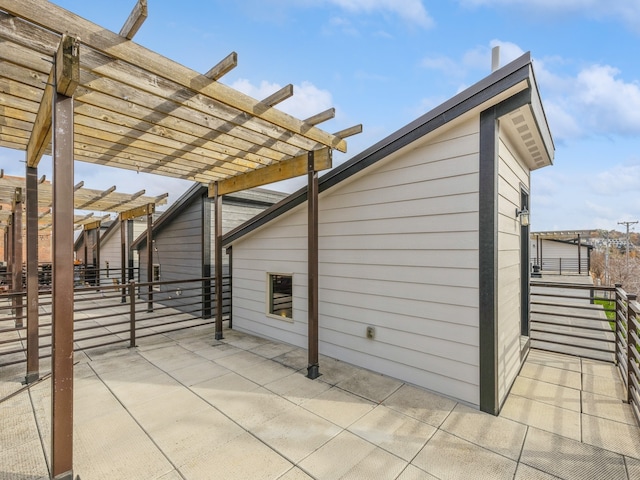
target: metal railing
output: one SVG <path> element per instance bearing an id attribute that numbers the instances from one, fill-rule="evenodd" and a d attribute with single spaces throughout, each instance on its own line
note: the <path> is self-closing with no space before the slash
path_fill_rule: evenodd
<path id="1" fill-rule="evenodd" d="M 532 266 L 537 266 L 540 271 L 546 274 L 569 275 L 589 275 L 589 261 L 588 257 L 579 259 L 578 258 L 564 257 L 546 257 L 540 258 L 532 257 L 530 260 Z"/>
<path id="2" fill-rule="evenodd" d="M 626 389 L 626 398 L 632 409 L 640 426 L 640 306 L 635 295 L 629 294 L 619 285 L 609 287 L 538 281 L 531 281 L 530 337 L 532 348 L 567 354 L 616 364 Z"/>
<path id="3" fill-rule="evenodd" d="M 121 343 L 134 347 L 139 339 L 215 323 L 215 278 L 199 278 L 160 282 L 119 284 L 87 287 L 83 286 L 74 288 L 74 352 Z M 26 300 L 24 292 L 16 293 L 0 293 L 0 367 L 26 362 L 26 337 L 27 321 Z M 51 312 L 52 304 L 51 291 L 41 290 L 39 294 L 39 359 L 51 357 Z M 226 275 L 223 279 L 223 316 L 229 318 L 231 311 L 231 298 L 230 277 Z"/>
<path id="4" fill-rule="evenodd" d="M 74 285 L 79 286 L 88 285 L 92 286 L 105 285 L 111 285 L 115 279 L 120 283 L 122 276 L 122 270 L 120 267 L 112 268 L 100 268 L 90 265 L 86 266 L 81 264 L 74 266 Z M 41 288 L 51 287 L 52 278 L 52 265 L 49 263 L 38 264 L 38 283 Z M 13 291 L 11 270 L 6 266 L 0 266 L 0 291 Z M 125 267 L 125 277 L 128 279 L 140 280 L 138 267 Z M 21 278 L 23 288 L 26 282 L 26 266 L 23 265 Z"/>

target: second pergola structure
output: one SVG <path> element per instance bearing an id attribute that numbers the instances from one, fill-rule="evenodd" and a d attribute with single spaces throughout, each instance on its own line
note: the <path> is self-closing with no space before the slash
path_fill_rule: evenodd
<path id="1" fill-rule="evenodd" d="M 27 167 L 27 177 L 9 177 L 0 171 L 0 204 L 3 208 L 0 212 L 0 228 L 4 229 L 4 243 L 5 257 L 10 275 L 10 283 L 16 328 L 23 328 L 24 309 L 22 293 L 26 292 L 26 348 L 27 352 L 25 380 L 27 384 L 40 379 L 39 354 L 39 316 L 38 312 L 39 296 L 39 237 L 42 232 L 51 232 L 52 222 L 53 185 L 43 177 L 37 179 L 37 169 Z M 167 194 L 152 197 L 144 195 L 144 190 L 131 194 L 116 192 L 116 186 L 103 191 L 84 188 L 84 183 L 80 182 L 73 187 L 73 208 L 79 210 L 89 209 L 100 212 L 119 214 L 120 228 L 124 232 L 124 222 L 140 216 L 147 216 L 147 235 L 151 234 L 151 218 L 156 206 L 166 203 Z M 98 276 L 99 270 L 100 230 L 102 221 L 111 215 L 96 219 L 93 213 L 82 215 L 73 215 L 73 224 L 76 229 L 82 229 L 85 245 L 85 267 L 87 263 L 86 248 L 88 237 L 93 235 L 97 250 Z M 123 239 L 121 246 L 121 253 L 123 266 L 126 250 L 126 243 Z M 25 289 L 22 282 L 23 264 L 26 264 Z M 126 283 L 124 267 L 122 273 L 122 284 Z M 23 258 L 23 243 L 26 248 L 26 262 Z"/>
<path id="2" fill-rule="evenodd" d="M 346 151 L 345 137 L 361 132 L 361 125 L 331 135 L 315 126 L 334 117 L 334 108 L 304 120 L 296 119 L 274 107 L 294 93 L 291 84 L 263 100 L 256 100 L 217 81 L 238 63 L 234 52 L 205 73 L 196 72 L 133 42 L 132 37 L 147 16 L 146 0 L 138 1 L 120 33 L 114 33 L 44 0 L 0 0 L 0 37 L 4 41 L 0 56 L 0 80 L 6 84 L 0 135 L 0 146 L 26 151 L 27 177 L 34 174 L 42 154 L 49 153 L 53 156 L 53 273 L 52 440 L 52 476 L 61 479 L 73 479 L 72 444 L 73 352 L 73 160 L 192 180 L 208 185 L 215 207 L 215 245 L 216 339 L 222 339 L 222 249 L 221 207 L 224 194 L 307 174 L 308 178 L 308 277 L 309 378 L 319 376 L 318 349 L 318 171 L 332 167 L 332 150 Z"/>

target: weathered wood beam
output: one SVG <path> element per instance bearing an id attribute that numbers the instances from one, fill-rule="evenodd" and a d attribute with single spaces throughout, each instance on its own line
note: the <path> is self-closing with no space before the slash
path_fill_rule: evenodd
<path id="1" fill-rule="evenodd" d="M 46 175 L 42 175 L 38 180 L 38 182 L 36 183 L 40 184 L 44 183 L 46 180 Z"/>
<path id="2" fill-rule="evenodd" d="M 241 175 L 223 180 L 218 183 L 218 194 L 223 195 L 252 188 L 303 175 L 308 173 L 308 154 L 305 153 L 296 157 Z M 319 171 L 327 169 L 332 167 L 332 150 L 326 147 L 314 152 L 314 170 Z M 209 196 L 213 198 L 214 194 L 213 184 L 209 185 Z"/>
<path id="3" fill-rule="evenodd" d="M 266 105 L 272 107 L 293 96 L 294 92 L 293 91 L 293 84 L 289 84 L 275 92 L 263 100 L 261 101 Z"/>
<path id="4" fill-rule="evenodd" d="M 155 212 L 155 204 L 152 203 L 145 205 L 120 213 L 119 216 L 120 221 L 131 220 L 142 216 L 146 216 Z"/>
<path id="5" fill-rule="evenodd" d="M 84 186 L 84 181 L 79 181 L 74 187 L 74 191 L 76 191 L 80 189 Z"/>
<path id="6" fill-rule="evenodd" d="M 99 220 L 89 223 L 83 225 L 83 229 L 86 231 L 93 230 L 100 228 L 102 220 Z"/>
<path id="7" fill-rule="evenodd" d="M 137 32 L 147 18 L 148 14 L 147 0 L 138 0 L 125 23 L 119 33 L 119 35 L 130 40 L 134 37 Z"/>
<path id="8" fill-rule="evenodd" d="M 100 200 L 103 199 L 116 190 L 116 186 L 115 185 L 102 192 L 97 196 L 82 204 L 78 205 L 75 206 L 76 209 L 81 210 L 85 209 L 94 204 Z"/>
<path id="9" fill-rule="evenodd" d="M 333 134 L 341 138 L 345 138 L 351 136 L 362 133 L 363 129 L 362 123 L 357 125 L 353 126 L 335 133 Z"/>
<path id="10" fill-rule="evenodd" d="M 115 204 L 111 207 L 110 208 L 114 210 L 121 207 L 142 196 L 147 192 L 143 189 L 130 195 L 128 199 L 122 201 Z"/>
<path id="11" fill-rule="evenodd" d="M 164 193 L 154 197 L 154 203 L 157 204 L 166 199 L 169 195 L 169 193 Z"/>
<path id="12" fill-rule="evenodd" d="M 342 152 L 346 151 L 346 142 L 328 133 L 311 126 L 285 113 L 272 108 L 219 82 L 212 82 L 211 79 L 140 45 L 133 42 L 123 42 L 122 37 L 54 4 L 40 0 L 0 0 L 0 9 L 15 16 L 60 34 L 70 31 L 78 35 L 88 46 L 113 58 L 132 64 L 151 73 L 170 80 L 184 87 L 229 106 L 252 117 L 256 117 L 314 142 L 329 146 Z"/>
<path id="13" fill-rule="evenodd" d="M 335 116 L 335 108 L 332 107 L 324 111 L 310 117 L 304 120 L 304 123 L 311 125 L 316 125 L 324 122 L 334 118 Z"/>
<path id="14" fill-rule="evenodd" d="M 216 81 L 237 66 L 238 61 L 236 52 L 232 52 L 226 57 L 208 71 L 204 76 L 212 80 Z"/>
<path id="15" fill-rule="evenodd" d="M 79 81 L 79 48 L 78 39 L 74 37 L 63 35 L 59 45 L 49 77 L 45 88 L 27 147 L 27 167 L 35 168 L 51 142 L 52 108 L 54 89 L 60 94 L 71 98 Z"/>
<path id="16" fill-rule="evenodd" d="M 279 161 L 300 151 L 318 148 L 271 127 L 260 120 L 234 114 L 216 103 L 176 85 L 158 81 L 157 76 L 136 69 L 128 64 L 111 60 L 107 56 L 81 46 L 82 65 L 80 82 L 91 89 L 79 87 L 74 97 L 78 102 L 76 113 L 79 120 L 85 115 L 94 119 L 99 118 L 118 125 L 153 134 L 162 142 L 167 141 L 165 128 L 172 129 L 171 139 L 225 155 L 221 160 L 230 161 L 237 157 L 260 163 L 261 158 Z M 11 98 L 11 112 L 6 115 L 27 120 L 31 112 L 36 113 L 41 95 L 38 85 L 26 86 L 7 79 L 24 77 L 25 72 L 16 73 L 14 63 L 39 72 L 43 71 L 41 55 L 22 47 L 9 51 L 8 62 L 0 63 L 0 90 L 5 82 L 8 92 L 20 91 L 19 97 L 0 96 L 0 104 Z M 24 42 L 33 29 L 42 30 L 16 19 L 14 29 L 10 29 L 0 20 L 0 35 L 16 42 Z M 179 106 L 187 101 L 190 108 Z M 107 77 L 98 77 L 97 72 L 103 73 Z M 34 106 L 29 107 L 29 101 L 34 102 Z M 26 62 L 24 57 L 33 58 Z M 122 97 L 131 99 L 126 102 Z M 167 102 L 168 97 L 174 101 Z"/>

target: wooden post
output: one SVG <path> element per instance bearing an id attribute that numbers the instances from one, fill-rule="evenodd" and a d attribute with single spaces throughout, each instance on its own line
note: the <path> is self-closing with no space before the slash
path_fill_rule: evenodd
<path id="1" fill-rule="evenodd" d="M 214 185 L 214 211 L 215 239 L 214 243 L 215 247 L 215 257 L 214 261 L 215 275 L 215 300 L 216 310 L 215 333 L 215 339 L 219 340 L 223 339 L 222 319 L 223 313 L 222 309 L 223 281 L 222 256 L 222 195 L 219 194 L 219 187 L 217 181 Z"/>
<path id="2" fill-rule="evenodd" d="M 154 248 L 152 226 L 152 215 L 153 209 L 149 208 L 147 211 L 147 269 L 148 293 L 148 299 L 147 312 L 153 312 L 153 286 L 152 284 L 154 280 L 153 275 L 153 254 Z"/>
<path id="3" fill-rule="evenodd" d="M 27 238 L 26 253 L 27 279 L 26 286 L 27 308 L 27 370 L 25 380 L 27 384 L 39 379 L 39 324 L 38 305 L 39 301 L 38 256 L 38 186 L 37 167 L 26 166 L 26 220 Z"/>
<path id="4" fill-rule="evenodd" d="M 211 262 L 212 224 L 211 220 L 212 214 L 212 201 L 206 194 L 202 196 L 202 212 L 201 235 L 202 269 L 201 273 L 203 278 L 202 291 L 202 319 L 209 319 L 213 316 L 212 307 L 211 268 Z"/>
<path id="5" fill-rule="evenodd" d="M 23 271 L 22 267 L 23 261 L 23 235 L 22 228 L 23 206 L 23 193 L 22 188 L 16 188 L 14 196 L 13 209 L 13 220 L 12 224 L 13 230 L 13 238 L 12 283 L 12 289 L 14 293 L 13 300 L 13 304 L 15 316 L 15 328 L 23 328 L 23 300 L 22 296 L 23 290 Z"/>
<path id="6" fill-rule="evenodd" d="M 581 258 L 581 236 L 582 235 L 578 234 L 577 239 L 578 239 L 577 244 L 578 242 L 578 273 L 581 274 L 582 274 Z"/>
<path id="7" fill-rule="evenodd" d="M 63 35 L 37 116 L 27 149 L 27 164 L 35 167 L 48 144 L 48 139 L 52 134 L 53 166 L 53 206 L 52 325 L 52 368 L 51 475 L 54 480 L 73 480 L 73 379 L 74 251 L 74 125 L 73 94 L 79 80 L 79 47 L 77 39 Z"/>
<path id="8" fill-rule="evenodd" d="M 53 112 L 53 235 L 53 276 L 52 295 L 53 299 L 52 316 L 52 430 L 51 434 L 52 448 L 52 475 L 54 479 L 73 479 L 73 320 L 74 299 L 73 294 L 73 244 L 74 196 L 73 115 L 73 98 L 55 93 Z"/>
<path id="9" fill-rule="evenodd" d="M 95 251 L 96 249 L 95 258 L 95 266 L 96 264 L 95 273 L 95 284 L 98 288 L 101 284 L 100 277 L 101 279 L 100 250 L 101 222 L 98 222 L 97 228 L 95 230 Z"/>
<path id="10" fill-rule="evenodd" d="M 121 261 L 121 282 L 122 290 L 121 303 L 126 303 L 126 288 L 125 286 L 127 282 L 126 269 L 126 265 L 127 259 L 126 255 L 127 251 L 126 238 L 125 228 L 127 224 L 125 220 L 119 214 L 120 227 Z"/>
<path id="11" fill-rule="evenodd" d="M 308 370 L 307 378 L 314 379 L 320 377 L 319 368 L 318 327 L 318 174 L 315 169 L 314 152 L 310 151 L 308 155 L 308 264 Z"/>

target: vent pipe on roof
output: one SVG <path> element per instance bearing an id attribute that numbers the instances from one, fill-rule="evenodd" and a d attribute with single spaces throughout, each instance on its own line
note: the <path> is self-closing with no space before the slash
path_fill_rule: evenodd
<path id="1" fill-rule="evenodd" d="M 500 65 L 500 46 L 496 46 L 492 48 L 491 73 L 492 71 L 492 73 L 499 69 Z"/>

